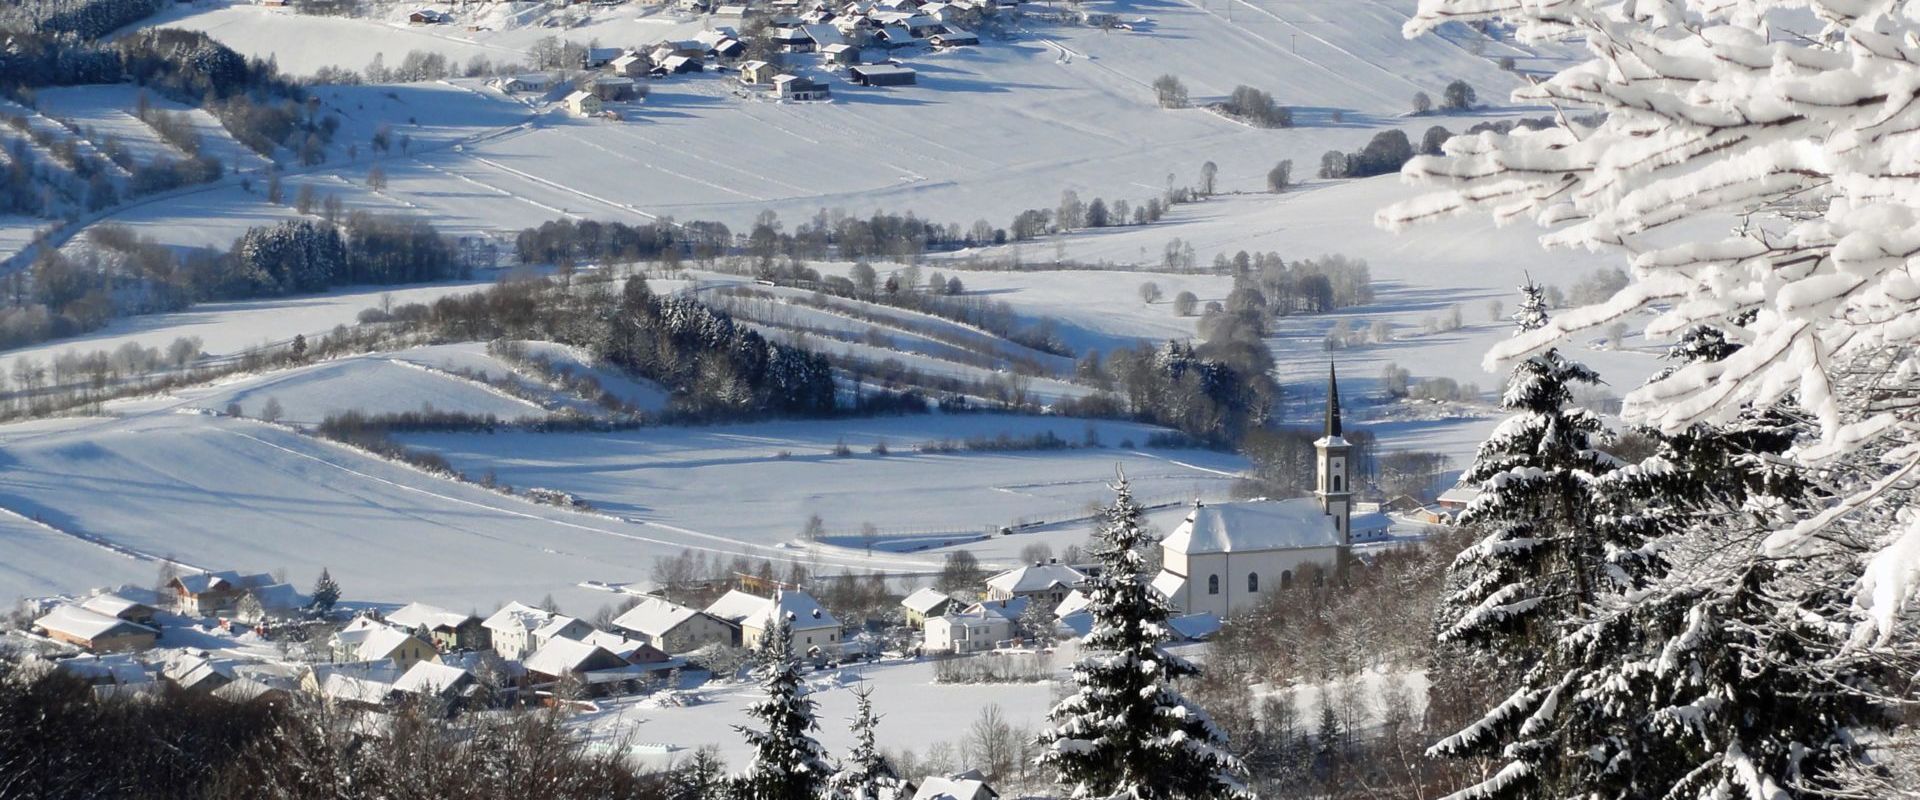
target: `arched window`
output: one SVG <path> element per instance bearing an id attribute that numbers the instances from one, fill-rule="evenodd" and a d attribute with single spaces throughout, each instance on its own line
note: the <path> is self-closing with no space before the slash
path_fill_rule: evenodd
<path id="1" fill-rule="evenodd" d="M 1250 593 L 1257 593 L 1259 590 L 1259 581 L 1257 573 L 1250 572 L 1247 577 L 1247 591 Z"/>
<path id="2" fill-rule="evenodd" d="M 1338 492 L 1342 491 L 1342 477 L 1338 475 L 1334 475 L 1332 479 L 1333 481 L 1333 491 Z"/>
<path id="3" fill-rule="evenodd" d="M 1220 579 L 1218 575 L 1210 575 L 1208 582 L 1208 594 L 1213 595 L 1219 594 L 1220 590 Z"/>
<path id="4" fill-rule="evenodd" d="M 1293 573 L 1289 570 L 1281 572 L 1280 586 L 1284 590 L 1290 587 L 1293 581 Z"/>

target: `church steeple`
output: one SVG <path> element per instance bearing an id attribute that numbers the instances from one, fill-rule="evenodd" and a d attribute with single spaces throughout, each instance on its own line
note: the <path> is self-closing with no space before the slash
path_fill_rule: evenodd
<path id="1" fill-rule="evenodd" d="M 1315 494 L 1324 513 L 1331 517 L 1342 544 L 1351 544 L 1352 471 L 1350 445 L 1344 440 L 1337 388 L 1337 371 L 1330 362 L 1324 436 L 1315 442 L 1317 469 Z"/>
<path id="2" fill-rule="evenodd" d="M 1337 385 L 1337 376 L 1335 365 L 1330 361 L 1324 436 L 1330 439 L 1342 437 L 1342 425 Z"/>

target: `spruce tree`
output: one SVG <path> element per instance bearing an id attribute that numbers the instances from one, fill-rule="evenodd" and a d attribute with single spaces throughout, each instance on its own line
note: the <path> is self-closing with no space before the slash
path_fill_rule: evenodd
<path id="1" fill-rule="evenodd" d="M 854 748 L 830 780 L 831 800 L 902 800 L 913 795 L 913 786 L 902 779 L 877 747 L 876 730 L 879 717 L 873 711 L 870 688 L 856 689 L 857 713 L 853 721 L 855 740 Z"/>
<path id="2" fill-rule="evenodd" d="M 324 566 L 311 592 L 311 607 L 323 613 L 330 611 L 339 600 L 341 593 L 341 589 L 337 583 L 330 575 L 329 571 Z"/>
<path id="3" fill-rule="evenodd" d="M 1439 614 L 1446 623 L 1439 635 L 1441 642 L 1464 641 L 1495 655 L 1495 668 L 1525 667 L 1541 643 L 1552 638 L 1551 621 L 1566 617 L 1596 595 L 1605 580 L 1625 574 L 1605 568 L 1609 550 L 1594 524 L 1606 503 L 1598 483 L 1618 462 L 1597 448 L 1606 433 L 1598 417 L 1584 408 L 1568 408 L 1575 385 L 1600 383 L 1596 372 L 1550 349 L 1515 365 L 1500 405 L 1511 414 L 1483 444 L 1461 480 L 1479 486 L 1480 494 L 1461 515 L 1460 523 L 1487 530 L 1485 537 L 1458 555 Z M 1522 333 L 1546 325 L 1543 288 L 1531 282 L 1520 288 L 1524 297 L 1515 317 Z"/>
<path id="4" fill-rule="evenodd" d="M 1115 487 L 1115 503 L 1101 511 L 1094 556 L 1103 567 L 1086 582 L 1093 627 L 1081 644 L 1085 654 L 1070 670 L 1077 691 L 1051 708 L 1048 728 L 1040 735 L 1041 765 L 1052 768 L 1074 798 L 1130 797 L 1140 800 L 1236 797 L 1247 795 L 1237 777 L 1243 770 L 1237 759 L 1225 751 L 1225 735 L 1203 711 L 1186 701 L 1174 687 L 1175 680 L 1199 674 L 1197 666 L 1162 649 L 1171 612 L 1166 599 L 1145 582 L 1143 548 L 1152 545 L 1142 529 L 1142 512 L 1122 475 Z"/>
<path id="5" fill-rule="evenodd" d="M 815 702 L 810 698 L 793 652 L 790 619 L 782 617 L 767 634 L 765 649 L 766 662 L 762 681 L 765 697 L 748 708 L 747 713 L 759 726 L 735 726 L 754 748 L 754 756 L 746 771 L 733 780 L 733 795 L 740 800 L 818 800 L 822 795 L 828 778 L 835 772 L 820 744 L 810 734 L 818 728 L 815 716 Z"/>

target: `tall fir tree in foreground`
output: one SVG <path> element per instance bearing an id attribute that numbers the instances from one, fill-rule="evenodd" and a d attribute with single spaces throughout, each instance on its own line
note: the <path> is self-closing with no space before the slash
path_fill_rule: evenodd
<path id="1" fill-rule="evenodd" d="M 817 800 L 823 795 L 827 780 L 835 772 L 819 742 L 811 736 L 818 727 L 815 716 L 815 703 L 810 697 L 793 652 L 791 620 L 783 617 L 766 633 L 762 686 L 766 697 L 747 708 L 747 714 L 759 724 L 736 726 L 755 751 L 747 770 L 733 780 L 732 795 L 739 800 Z"/>
<path id="2" fill-rule="evenodd" d="M 1164 650 L 1171 611 L 1166 599 L 1144 581 L 1144 547 L 1152 545 L 1142 529 L 1142 512 L 1123 477 L 1115 484 L 1115 502 L 1102 510 L 1093 555 L 1102 567 L 1086 584 L 1093 627 L 1081 643 L 1085 654 L 1070 670 L 1077 691 L 1051 708 L 1048 728 L 1039 736 L 1041 766 L 1052 767 L 1072 798 L 1129 798 L 1133 800 L 1249 797 L 1240 781 L 1241 764 L 1225 750 L 1225 735 L 1203 711 L 1186 701 L 1174 687 L 1175 680 L 1199 674 L 1197 666 Z"/>
<path id="3" fill-rule="evenodd" d="M 856 745 L 830 780 L 831 800 L 905 800 L 913 795 L 913 785 L 903 780 L 877 747 L 876 732 L 879 717 L 874 713 L 870 687 L 854 691 L 857 703 L 856 717 L 852 721 Z"/>
<path id="4" fill-rule="evenodd" d="M 1515 365 L 1500 405 L 1511 414 L 1481 446 L 1461 481 L 1479 487 L 1481 492 L 1461 515 L 1460 523 L 1486 530 L 1485 537 L 1458 555 L 1439 614 L 1443 624 L 1438 637 L 1443 642 L 1462 641 L 1495 654 L 1497 668 L 1525 665 L 1540 643 L 1552 637 L 1551 620 L 1567 617 L 1596 594 L 1609 579 L 1609 549 L 1597 529 L 1606 502 L 1599 481 L 1617 466 L 1617 460 L 1598 449 L 1606 431 L 1597 416 L 1583 408 L 1569 407 L 1575 386 L 1599 384 L 1596 372 L 1550 349 Z M 1523 299 L 1514 317 L 1522 333 L 1537 329 L 1548 323 L 1543 289 L 1530 281 L 1521 288 Z M 1634 571 L 1633 564 L 1610 565 Z"/>

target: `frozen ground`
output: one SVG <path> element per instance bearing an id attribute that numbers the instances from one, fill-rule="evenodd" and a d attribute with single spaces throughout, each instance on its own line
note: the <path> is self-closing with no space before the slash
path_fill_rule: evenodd
<path id="1" fill-rule="evenodd" d="M 305 425 L 317 424 L 330 415 L 354 410 L 375 414 L 432 410 L 512 420 L 545 417 L 548 410 L 485 384 L 427 367 L 435 360 L 430 353 L 410 351 L 398 354 L 376 354 L 328 361 L 224 386 L 210 393 L 189 392 L 203 407 L 219 410 L 238 403 L 245 415 L 258 417 L 269 402 L 277 401 L 282 405 L 284 423 Z"/>

